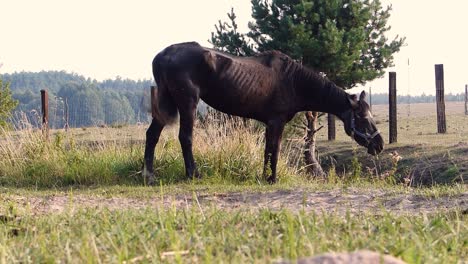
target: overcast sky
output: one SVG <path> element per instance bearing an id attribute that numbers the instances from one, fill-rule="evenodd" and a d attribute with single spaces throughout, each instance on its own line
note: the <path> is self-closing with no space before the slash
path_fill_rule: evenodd
<path id="1" fill-rule="evenodd" d="M 237 21 L 241 29 L 247 30 L 247 22 L 251 20 L 250 0 L 137 0 L 131 1 L 111 0 L 0 0 L 0 65 L 0 73 L 10 73 L 20 71 L 64 70 L 100 80 L 120 76 L 133 79 L 151 79 L 151 62 L 156 53 L 171 44 L 184 41 L 196 41 L 203 45 L 209 46 L 208 40 L 215 24 L 220 19 L 227 20 L 226 14 L 233 6 L 238 17 Z M 393 10 L 390 21 L 392 29 L 388 37 L 393 38 L 396 34 L 407 37 L 407 45 L 395 57 L 395 66 L 388 71 L 397 71 L 397 87 L 400 94 L 422 94 L 435 94 L 434 64 L 444 63 L 446 92 L 461 93 L 468 82 L 468 20 L 465 16 L 468 9 L 468 0 L 383 0 L 384 5 L 393 4 Z M 388 75 L 381 79 L 368 83 L 365 88 L 372 86 L 373 92 L 386 92 L 388 88 Z"/>

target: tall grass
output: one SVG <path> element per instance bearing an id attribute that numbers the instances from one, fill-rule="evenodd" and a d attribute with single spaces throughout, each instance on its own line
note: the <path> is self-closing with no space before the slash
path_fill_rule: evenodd
<path id="1" fill-rule="evenodd" d="M 245 211 L 230 211 L 215 209 L 200 211 L 194 205 L 192 209 L 146 210 L 135 210 L 115 211 L 92 209 L 77 211 L 71 211 L 56 215 L 28 216 L 0 223 L 0 263 L 24 263 L 28 262 L 43 263 L 125 263 L 150 263 L 271 263 L 281 259 L 293 259 L 328 252 L 352 251 L 360 249 L 368 249 L 399 257 L 409 263 L 458 263 L 467 260 L 468 245 L 467 216 L 458 213 L 408 217 L 385 214 L 378 216 L 368 214 L 339 216 L 331 212 L 318 214 L 314 213 L 262 210 L 257 212 Z"/>
<path id="2" fill-rule="evenodd" d="M 0 185 L 22 187 L 60 187 L 76 185 L 140 185 L 144 183 L 140 173 L 143 162 L 144 143 L 146 126 L 121 127 L 117 128 L 83 128 L 73 129 L 66 132 L 60 130 L 52 131 L 49 142 L 45 141 L 40 130 L 29 124 L 24 126 L 22 130 L 10 131 L 0 131 Z M 249 122 L 244 126 L 240 121 L 214 115 L 209 115 L 206 120 L 197 122 L 194 137 L 193 149 L 196 162 L 203 178 L 199 183 L 206 184 L 265 185 L 262 178 L 264 145 L 264 127 L 256 122 Z M 460 155 L 454 150 L 452 156 L 445 156 L 442 150 L 433 155 L 440 160 L 434 170 L 443 171 L 434 177 L 431 168 L 426 171 L 427 164 L 419 164 L 425 160 L 418 157 L 431 153 L 426 148 L 402 146 L 406 151 L 404 160 L 399 164 L 392 163 L 392 157 L 385 153 L 378 158 L 370 158 L 362 148 L 355 149 L 356 143 L 349 141 L 318 142 L 322 153 L 322 164 L 330 176 L 325 180 L 334 183 L 341 181 L 346 183 L 383 181 L 389 183 L 417 185 L 421 180 L 415 180 L 414 175 L 421 174 L 420 178 L 424 179 L 426 174 L 440 182 L 463 182 L 464 174 L 467 168 L 463 163 L 466 159 L 463 155 L 464 148 L 459 147 Z M 183 158 L 178 140 L 178 126 L 165 128 L 156 149 L 154 165 L 157 181 L 162 184 L 170 184 L 186 181 Z M 297 134 L 290 133 L 285 137 L 278 165 L 278 178 L 280 184 L 302 184 L 309 179 L 305 172 L 303 158 L 303 143 L 300 130 Z M 392 146 L 396 151 L 399 146 Z M 444 162 L 449 158 L 450 163 Z M 411 168 L 416 167 L 417 171 Z"/>
<path id="3" fill-rule="evenodd" d="M 49 141 L 45 141 L 40 130 L 30 128 L 16 131 L 2 131 L 0 141 L 0 185 L 15 186 L 58 187 L 76 185 L 143 184 L 139 173 L 142 167 L 144 140 L 108 140 L 106 134 L 99 139 L 95 137 L 91 140 L 79 134 L 87 129 L 78 129 L 67 132 L 59 131 L 53 131 Z M 253 184 L 263 182 L 262 176 L 264 143 L 263 132 L 253 125 L 239 126 L 235 121 L 225 120 L 219 122 L 214 121 L 202 123 L 196 131 L 193 147 L 195 158 L 200 171 L 204 178 L 204 183 L 219 183 Z M 157 179 L 165 184 L 174 183 L 186 180 L 183 159 L 177 135 L 177 130 L 173 127 L 169 127 L 164 130 L 156 149 L 154 165 Z M 297 169 L 286 165 L 286 160 L 280 159 L 278 167 L 278 173 L 279 181 L 294 181 L 294 175 L 298 175 Z M 118 131 L 118 129 L 106 128 L 105 134 L 110 130 Z M 92 133 L 103 133 L 98 130 Z"/>

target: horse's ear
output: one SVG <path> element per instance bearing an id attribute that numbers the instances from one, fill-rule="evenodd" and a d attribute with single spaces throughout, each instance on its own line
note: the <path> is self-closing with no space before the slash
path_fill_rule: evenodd
<path id="1" fill-rule="evenodd" d="M 358 99 L 357 101 L 357 96 L 354 94 L 350 95 L 349 94 L 348 98 L 351 105 L 352 109 L 357 109 L 359 108 Z"/>
<path id="2" fill-rule="evenodd" d="M 212 52 L 208 50 L 205 50 L 204 53 L 204 58 L 206 62 L 213 71 L 216 71 L 216 58 L 214 54 L 212 54 Z"/>
<path id="3" fill-rule="evenodd" d="M 363 90 L 360 95 L 359 101 L 360 100 L 365 101 L 366 97 L 366 92 Z"/>

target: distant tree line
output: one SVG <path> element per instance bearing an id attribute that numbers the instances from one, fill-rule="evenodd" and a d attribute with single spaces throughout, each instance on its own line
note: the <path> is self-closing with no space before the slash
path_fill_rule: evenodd
<path id="1" fill-rule="evenodd" d="M 28 124 L 37 125 L 40 114 L 41 104 L 39 90 L 46 89 L 49 93 L 49 113 L 50 117 L 49 124 L 54 128 L 64 127 L 67 120 L 70 127 L 77 127 L 103 125 L 133 124 L 139 121 L 147 121 L 149 104 L 149 87 L 155 83 L 151 80 L 140 80 L 136 81 L 119 77 L 102 81 L 92 79 L 76 74 L 63 71 L 43 71 L 41 72 L 24 72 L 0 75 L 4 82 L 9 83 L 13 98 L 19 101 L 16 113 L 12 120 L 16 125 L 22 125 L 24 120 L 28 119 Z M 65 118 L 68 110 L 68 120 Z"/>
<path id="2" fill-rule="evenodd" d="M 401 95 L 397 96 L 397 103 L 401 104 L 414 103 L 431 103 L 435 102 L 436 98 L 435 95 L 426 95 L 424 92 L 423 94 L 415 96 Z M 380 94 L 372 94 L 372 104 L 378 105 L 379 104 L 388 104 L 388 97 L 389 97 L 387 93 L 382 93 Z M 449 93 L 450 94 L 445 94 L 445 101 L 449 102 L 456 101 L 464 101 L 464 94 L 460 93 L 459 94 L 455 94 Z"/>

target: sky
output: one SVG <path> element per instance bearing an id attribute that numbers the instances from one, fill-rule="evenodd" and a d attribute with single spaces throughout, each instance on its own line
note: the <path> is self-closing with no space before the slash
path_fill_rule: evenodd
<path id="1" fill-rule="evenodd" d="M 0 66 L 0 73 L 8 73 L 24 71 L 59 70 L 80 74 L 93 79 L 102 80 L 117 77 L 136 79 L 151 79 L 151 62 L 156 54 L 169 45 L 185 41 L 196 41 L 205 46 L 211 47 L 208 41 L 218 19 L 227 20 L 227 13 L 234 6 L 240 31 L 247 32 L 247 22 L 252 20 L 250 0 L 78 0 L 0 0 Z M 395 55 L 394 66 L 387 70 L 397 72 L 397 86 L 398 94 L 435 94 L 434 64 L 444 64 L 445 86 L 446 93 L 462 93 L 468 81 L 468 21 L 465 17 L 468 6 L 468 0 L 382 0 L 384 6 L 391 4 L 393 9 L 389 23 L 393 29 L 386 35 L 391 40 L 397 35 L 406 37 L 406 45 Z M 384 77 L 352 90 L 354 92 L 372 87 L 372 93 L 384 93 L 388 91 L 388 73 Z"/>

